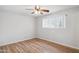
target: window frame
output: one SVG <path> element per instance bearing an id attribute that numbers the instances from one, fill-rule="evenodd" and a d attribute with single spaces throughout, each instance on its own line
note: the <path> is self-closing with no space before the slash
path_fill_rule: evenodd
<path id="1" fill-rule="evenodd" d="M 42 18 L 42 28 L 53 28 L 54 29 L 54 28 L 66 28 L 66 16 L 65 15 L 54 15 L 54 16 L 48 16 L 48 17 L 44 17 L 44 18 Z M 48 20 L 51 20 L 49 22 L 53 21 L 52 19 L 54 19 L 54 21 L 56 20 L 57 21 L 59 20 L 59 24 L 63 24 L 63 25 L 58 25 L 56 24 L 56 26 L 54 24 L 52 24 L 53 26 L 49 26 L 50 24 L 49 25 L 45 25 L 47 23 Z M 63 23 L 61 23 L 62 21 Z M 57 18 L 57 19 L 56 19 Z M 45 20 L 46 20 L 46 21 Z M 46 22 L 46 23 L 45 22 Z"/>

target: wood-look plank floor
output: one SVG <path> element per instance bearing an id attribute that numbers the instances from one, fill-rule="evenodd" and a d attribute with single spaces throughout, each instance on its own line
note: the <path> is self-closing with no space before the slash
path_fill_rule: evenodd
<path id="1" fill-rule="evenodd" d="M 78 50 L 71 48 L 60 45 L 59 45 L 55 43 L 44 40 L 36 38 L 35 39 L 27 40 L 20 42 L 7 45 L 3 46 L 0 47 L 0 53 L 62 53 L 69 52 L 67 53 L 74 52 L 79 52 L 79 50 Z"/>

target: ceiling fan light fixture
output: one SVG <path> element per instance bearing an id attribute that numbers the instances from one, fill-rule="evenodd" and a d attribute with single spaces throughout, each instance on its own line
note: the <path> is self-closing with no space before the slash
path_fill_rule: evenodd
<path id="1" fill-rule="evenodd" d="M 40 15 L 49 13 L 49 10 L 48 9 L 44 9 L 37 5 L 32 9 L 31 8 L 32 12 L 31 14 L 33 14 Z M 26 10 L 28 10 L 27 8 Z"/>
<path id="2" fill-rule="evenodd" d="M 34 13 L 32 14 L 41 14 L 41 13 L 40 9 L 39 11 L 37 10 L 33 10 Z"/>
<path id="3" fill-rule="evenodd" d="M 33 13 L 37 14 L 40 14 L 40 11 L 36 11 Z"/>

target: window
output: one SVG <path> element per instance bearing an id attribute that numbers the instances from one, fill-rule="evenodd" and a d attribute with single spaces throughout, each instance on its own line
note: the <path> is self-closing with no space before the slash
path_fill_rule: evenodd
<path id="1" fill-rule="evenodd" d="M 42 23 L 42 27 L 45 28 L 65 28 L 65 16 L 64 15 L 62 16 L 55 16 L 43 18 Z"/>

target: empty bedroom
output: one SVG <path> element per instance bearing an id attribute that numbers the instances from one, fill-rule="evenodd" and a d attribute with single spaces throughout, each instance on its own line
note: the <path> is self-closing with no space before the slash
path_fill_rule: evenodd
<path id="1" fill-rule="evenodd" d="M 79 53 L 79 5 L 0 5 L 0 53 Z"/>

